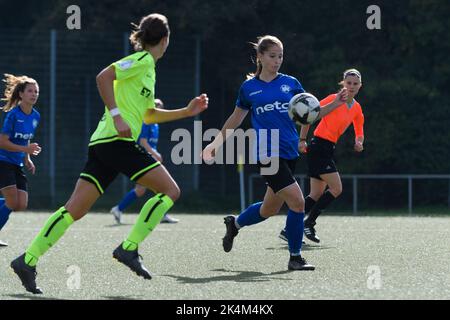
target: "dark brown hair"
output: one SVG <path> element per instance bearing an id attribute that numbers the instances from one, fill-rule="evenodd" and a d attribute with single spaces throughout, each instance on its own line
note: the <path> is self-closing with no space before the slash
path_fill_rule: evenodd
<path id="1" fill-rule="evenodd" d="M 153 46 L 157 45 L 161 40 L 163 38 L 169 35 L 170 31 L 168 23 L 168 19 L 163 15 L 155 13 L 153 13 L 146 16 L 141 19 L 139 25 L 132 23 L 132 25 L 135 29 L 129 38 L 136 51 L 143 51 L 146 45 Z"/>
<path id="2" fill-rule="evenodd" d="M 25 76 L 17 76 L 10 74 L 4 74 L 3 82 L 7 84 L 4 93 L 4 97 L 0 100 L 6 101 L 6 105 L 1 109 L 6 112 L 7 112 L 14 108 L 21 100 L 19 93 L 24 92 L 28 84 L 33 84 L 37 85 L 37 81 L 29 77 Z"/>
<path id="3" fill-rule="evenodd" d="M 263 54 L 267 51 L 273 46 L 275 45 L 279 46 L 283 49 L 283 45 L 282 43 L 277 37 L 269 35 L 264 35 L 266 36 L 261 36 L 256 39 L 258 39 L 258 43 L 250 43 L 256 51 L 257 54 Z M 257 68 L 255 72 L 256 73 L 252 73 L 248 74 L 247 78 L 250 78 L 255 77 L 260 75 L 262 70 L 262 65 L 258 58 L 256 56 L 256 62 Z"/>

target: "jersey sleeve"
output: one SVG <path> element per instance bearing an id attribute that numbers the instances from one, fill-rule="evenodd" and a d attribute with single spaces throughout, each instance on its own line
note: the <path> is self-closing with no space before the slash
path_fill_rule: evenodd
<path id="1" fill-rule="evenodd" d="M 5 135 L 10 136 L 13 134 L 14 129 L 15 117 L 12 112 L 8 112 L 4 120 L 3 126 L 2 127 L 0 133 Z"/>
<path id="2" fill-rule="evenodd" d="M 360 107 L 353 121 L 353 124 L 356 138 L 365 136 L 364 135 L 364 131 L 363 129 L 364 121 L 364 116 Z"/>
<path id="3" fill-rule="evenodd" d="M 115 68 L 116 80 L 122 80 L 130 78 L 141 75 L 145 72 L 148 67 L 148 65 L 144 59 L 138 60 L 133 57 L 129 56 L 112 64 Z"/>
<path id="4" fill-rule="evenodd" d="M 293 94 L 294 95 L 301 93 L 304 93 L 305 91 L 300 82 L 296 79 L 294 79 L 294 86 L 291 91 Z"/>
<path id="5" fill-rule="evenodd" d="M 239 91 L 239 93 L 236 102 L 236 106 L 242 109 L 246 110 L 250 110 L 251 108 L 251 104 L 247 99 L 245 91 L 244 85 L 242 85 Z"/>
<path id="6" fill-rule="evenodd" d="M 328 96 L 320 101 L 320 106 L 323 107 L 330 103 L 335 99 L 336 95 L 337 94 L 332 94 Z"/>

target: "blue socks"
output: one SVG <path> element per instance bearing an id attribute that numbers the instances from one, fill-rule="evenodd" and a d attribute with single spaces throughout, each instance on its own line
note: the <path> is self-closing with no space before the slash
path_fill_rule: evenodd
<path id="1" fill-rule="evenodd" d="M 257 202 L 259 203 L 255 203 L 250 206 L 245 210 L 237 217 L 236 221 L 240 228 L 241 227 L 248 226 L 259 223 L 267 219 L 260 216 L 260 209 L 262 205 L 262 202 Z"/>
<path id="2" fill-rule="evenodd" d="M 300 255 L 302 243 L 304 224 L 303 220 L 304 218 L 304 212 L 300 212 L 298 213 L 293 211 L 289 209 L 287 216 L 286 223 L 286 230 L 287 234 L 289 251 L 291 255 Z"/>
<path id="3" fill-rule="evenodd" d="M 118 206 L 118 208 L 120 211 L 124 211 L 129 205 L 137 199 L 137 195 L 134 189 L 130 190 L 121 201 Z"/>
<path id="4" fill-rule="evenodd" d="M 2 204 L 0 207 L 0 230 L 2 229 L 8 220 L 9 218 L 9 216 L 12 211 L 11 209 L 6 206 L 4 199 L 3 198 Z"/>

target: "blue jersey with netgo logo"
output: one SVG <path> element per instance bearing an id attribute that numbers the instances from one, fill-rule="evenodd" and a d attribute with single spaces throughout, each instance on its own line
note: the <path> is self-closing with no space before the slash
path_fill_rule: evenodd
<path id="1" fill-rule="evenodd" d="M 296 94 L 305 92 L 301 84 L 296 78 L 283 74 L 279 74 L 276 78 L 269 82 L 263 81 L 257 77 L 252 78 L 244 82 L 240 89 L 236 104 L 236 106 L 245 110 L 251 110 L 251 116 L 252 124 L 257 133 L 257 152 L 258 160 L 264 159 L 270 157 L 280 157 L 286 159 L 293 159 L 299 156 L 298 149 L 299 135 L 293 121 L 289 118 L 288 111 L 289 100 Z M 279 148 L 272 144 L 270 130 L 279 129 Z M 261 143 L 262 138 L 265 138 L 260 129 L 267 129 L 267 143 Z"/>
<path id="2" fill-rule="evenodd" d="M 40 115 L 38 111 L 33 108 L 31 114 L 25 114 L 19 106 L 17 106 L 7 113 L 2 127 L 0 133 L 1 134 L 9 136 L 9 140 L 14 144 L 23 146 L 27 146 L 30 140 L 34 138 L 35 131 L 40 121 Z M 0 149 L 0 161 L 11 163 L 19 166 L 23 166 L 23 161 L 25 156 L 25 152 L 11 152 L 4 149 Z"/>

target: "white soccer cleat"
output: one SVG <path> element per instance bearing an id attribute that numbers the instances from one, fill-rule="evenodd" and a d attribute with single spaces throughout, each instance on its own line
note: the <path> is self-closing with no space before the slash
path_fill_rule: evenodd
<path id="1" fill-rule="evenodd" d="M 170 216 L 167 214 L 165 214 L 161 221 L 161 223 L 178 223 L 179 221 L 179 219 L 174 218 Z"/>
<path id="2" fill-rule="evenodd" d="M 8 244 L 0 240 L 0 247 L 7 247 L 8 245 Z"/>
<path id="3" fill-rule="evenodd" d="M 118 206 L 114 206 L 111 210 L 110 212 L 112 213 L 117 224 L 122 224 L 122 211 L 119 210 Z"/>

